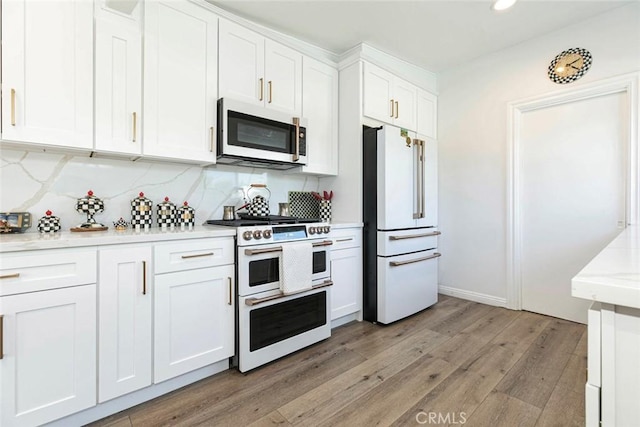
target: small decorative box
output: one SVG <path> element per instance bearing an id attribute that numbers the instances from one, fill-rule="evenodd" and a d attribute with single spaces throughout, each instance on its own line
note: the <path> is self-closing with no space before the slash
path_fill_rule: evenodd
<path id="1" fill-rule="evenodd" d="M 50 233 L 57 232 L 61 230 L 61 225 L 60 218 L 56 216 L 53 216 L 51 211 L 47 209 L 45 216 L 41 217 L 38 222 L 37 228 L 40 233 Z"/>
<path id="2" fill-rule="evenodd" d="M 195 209 L 189 206 L 187 201 L 183 202 L 183 206 L 178 209 L 178 222 L 181 226 L 185 225 L 191 228 L 195 225 Z"/>
<path id="3" fill-rule="evenodd" d="M 145 197 L 143 192 L 139 192 L 139 197 L 135 198 L 131 201 L 131 225 L 141 227 L 150 227 L 152 224 L 152 216 L 153 202 L 149 199 Z"/>
<path id="4" fill-rule="evenodd" d="M 158 219 L 157 217 L 158 226 L 163 227 L 168 227 L 173 226 L 176 222 L 177 210 L 175 204 L 169 201 L 169 197 L 165 197 L 164 202 L 159 203 L 157 206 L 157 211 Z"/>
<path id="5" fill-rule="evenodd" d="M 121 231 L 126 230 L 128 226 L 128 224 L 122 217 L 118 220 L 113 222 L 114 226 L 116 230 Z"/>

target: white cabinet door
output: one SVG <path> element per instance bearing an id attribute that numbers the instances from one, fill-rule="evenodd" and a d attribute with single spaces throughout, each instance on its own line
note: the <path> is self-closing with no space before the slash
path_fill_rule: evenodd
<path id="1" fill-rule="evenodd" d="M 221 98 L 230 98 L 243 101 L 257 105 L 264 105 L 265 95 L 264 47 L 265 39 L 260 35 L 243 27 L 221 18 L 219 33 L 219 92 Z"/>
<path id="2" fill-rule="evenodd" d="M 98 303 L 99 311 L 99 351 L 99 403 L 151 385 L 152 381 L 152 309 L 151 262 L 152 252 L 150 247 L 127 247 L 123 246 L 116 249 L 100 249 L 99 254 Z"/>
<path id="3" fill-rule="evenodd" d="M 394 110 L 393 89 L 393 82 L 394 76 L 390 73 L 374 65 L 364 62 L 364 89 L 363 100 L 364 104 L 363 115 L 388 123 L 393 123 Z"/>
<path id="4" fill-rule="evenodd" d="M 265 70 L 266 92 L 266 106 L 273 109 L 290 113 L 296 116 L 300 116 L 302 109 L 302 55 L 294 50 L 280 44 L 267 39 L 265 42 Z"/>
<path id="5" fill-rule="evenodd" d="M 227 358 L 234 354 L 234 265 L 223 266 L 156 275 L 154 285 L 155 299 L 154 316 L 155 320 L 154 335 L 154 382 L 157 383 Z"/>
<path id="6" fill-rule="evenodd" d="M 93 148 L 93 2 L 84 0 L 42 1 L 11 0 L 2 3 L 2 138 L 6 140 L 80 148 Z"/>
<path id="7" fill-rule="evenodd" d="M 424 207 L 424 217 L 416 219 L 416 226 L 421 227 L 434 227 L 438 225 L 438 166 L 437 153 L 438 155 L 437 141 L 418 135 L 418 139 L 424 141 L 424 185 L 423 189 Z"/>
<path id="8" fill-rule="evenodd" d="M 0 405 L 0 426 L 32 426 L 46 423 L 96 405 L 96 288 L 93 284 L 66 288 L 0 297 L 0 315 L 2 319 L 3 357 L 0 361 L 0 377 L 2 398 Z"/>
<path id="9" fill-rule="evenodd" d="M 302 172 L 327 175 L 337 175 L 338 169 L 338 72 L 335 68 L 305 56 L 303 62 L 303 104 L 302 113 L 307 121 L 307 156 L 308 162 L 306 166 L 302 167 Z"/>
<path id="10" fill-rule="evenodd" d="M 142 154 L 141 123 L 142 99 L 142 1 L 125 3 L 134 7 L 123 11 L 111 9 L 106 3 L 97 2 L 96 7 L 95 40 L 95 150 L 135 154 Z M 118 6 L 124 3 L 108 4 Z"/>
<path id="11" fill-rule="evenodd" d="M 394 102 L 394 112 L 393 125 L 410 130 L 416 130 L 416 113 L 417 91 L 417 87 L 394 76 L 393 96 Z"/>
<path id="12" fill-rule="evenodd" d="M 215 163 L 215 132 L 217 100 L 217 17 L 209 11 L 185 0 L 177 1 L 157 1 L 145 2 L 144 97 L 145 120 L 143 153 L 150 156 L 166 157 L 208 164 Z"/>
<path id="13" fill-rule="evenodd" d="M 345 249 L 335 250 L 331 251 L 331 276 L 333 283 L 331 295 L 332 299 L 331 304 L 331 319 L 334 320 L 349 314 L 357 312 L 361 309 L 362 269 L 362 247 L 354 247 Z"/>
<path id="14" fill-rule="evenodd" d="M 417 96 L 417 133 L 429 138 L 436 139 L 437 137 L 437 97 L 434 95 L 422 89 L 418 89 Z"/>

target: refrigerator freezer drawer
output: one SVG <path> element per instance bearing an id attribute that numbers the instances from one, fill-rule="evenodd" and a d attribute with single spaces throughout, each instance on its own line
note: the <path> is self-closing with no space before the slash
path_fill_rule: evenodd
<path id="1" fill-rule="evenodd" d="M 377 231 L 377 239 L 378 255 L 387 256 L 391 256 L 436 248 L 438 243 L 437 239 L 440 232 L 433 228 L 419 228 L 417 229 L 412 229 L 396 231 Z"/>
<path id="2" fill-rule="evenodd" d="M 378 282 L 377 303 L 377 321 L 386 324 L 396 321 L 429 307 L 437 302 L 437 279 L 439 254 L 434 251 L 425 251 L 416 253 L 391 257 L 377 257 Z"/>

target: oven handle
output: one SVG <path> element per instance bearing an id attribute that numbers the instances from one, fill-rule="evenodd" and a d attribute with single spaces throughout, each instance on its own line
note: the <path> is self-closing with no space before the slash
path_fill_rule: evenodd
<path id="1" fill-rule="evenodd" d="M 326 280 L 322 283 L 317 285 L 312 286 L 311 289 L 307 289 L 287 294 L 286 295 L 282 293 L 274 295 L 268 297 L 258 298 L 247 298 L 245 301 L 245 305 L 249 306 L 253 306 L 258 305 L 265 302 L 284 298 L 293 295 L 309 291 L 310 290 L 314 290 L 334 285 L 332 280 Z"/>
<path id="2" fill-rule="evenodd" d="M 409 264 L 428 260 L 440 257 L 441 255 L 442 254 L 436 252 L 432 255 L 428 256 L 406 261 L 393 261 L 389 262 L 390 267 L 395 267 Z"/>
<path id="3" fill-rule="evenodd" d="M 282 246 L 275 246 L 277 247 L 272 247 L 261 249 L 245 249 L 245 255 L 252 255 L 268 253 L 274 252 L 278 252 L 282 251 Z M 333 241 L 323 241 L 321 242 L 313 243 L 313 247 L 329 246 L 333 245 Z"/>
<path id="4" fill-rule="evenodd" d="M 399 240 L 424 237 L 436 236 L 441 235 L 441 231 L 436 231 L 430 233 L 411 235 L 399 235 L 395 236 L 393 235 L 389 237 L 389 240 Z"/>

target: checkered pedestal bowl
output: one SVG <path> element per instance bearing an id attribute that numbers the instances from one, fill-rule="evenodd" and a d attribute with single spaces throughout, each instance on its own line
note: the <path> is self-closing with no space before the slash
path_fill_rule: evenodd
<path id="1" fill-rule="evenodd" d="M 87 216 L 87 222 L 84 224 L 98 225 L 94 218 L 94 215 L 104 211 L 104 202 L 99 198 L 93 195 L 93 192 L 90 190 L 86 196 L 78 199 L 77 200 L 75 208 L 77 212 L 81 213 L 85 213 Z"/>
<path id="2" fill-rule="evenodd" d="M 131 223 L 132 227 L 136 227 L 140 228 L 151 227 L 153 222 L 152 218 L 153 206 L 153 202 L 149 199 L 145 197 L 143 192 L 140 192 L 138 197 L 131 200 Z"/>
<path id="3" fill-rule="evenodd" d="M 61 230 L 61 225 L 60 218 L 56 216 L 53 216 L 51 211 L 47 211 L 45 216 L 41 217 L 38 222 L 37 228 L 40 233 L 52 233 L 57 232 Z"/>

